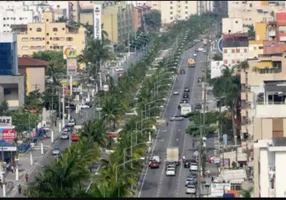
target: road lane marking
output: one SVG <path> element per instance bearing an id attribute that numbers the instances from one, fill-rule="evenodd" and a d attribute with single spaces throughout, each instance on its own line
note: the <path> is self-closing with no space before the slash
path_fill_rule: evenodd
<path id="1" fill-rule="evenodd" d="M 192 99 L 194 96 L 194 88 L 197 82 L 196 83 L 196 78 L 199 71 L 196 71 L 196 69 L 198 69 L 198 66 L 197 68 L 196 68 L 195 68 L 195 72 L 194 74 L 192 86 L 191 91 L 191 101 L 192 103 Z M 177 187 L 176 196 L 179 197 L 179 191 L 181 184 L 182 180 L 181 182 L 182 172 L 183 167 L 184 166 L 180 165 L 180 170 L 178 180 Z M 184 156 L 185 147 L 186 143 L 186 134 L 183 135 L 183 140 L 182 155 Z M 187 122 L 186 120 L 185 122 Z"/>
<path id="2" fill-rule="evenodd" d="M 187 61 L 189 52 L 188 50 L 183 52 L 185 53 L 182 55 L 179 69 L 183 68 L 184 66 L 183 64 L 185 56 L 187 56 L 186 63 L 187 65 Z M 184 94 L 184 88 L 186 84 L 186 82 L 188 79 L 186 78 L 190 76 L 184 76 L 183 79 L 183 84 L 180 85 L 180 94 L 181 96 L 183 92 Z M 175 123 L 173 123 L 173 125 L 171 129 L 171 134 L 169 139 L 168 146 L 169 147 L 171 143 L 173 134 L 174 132 Z M 158 197 L 160 196 L 161 186 L 161 184 L 159 184 L 157 196 Z M 164 176 L 163 175 L 165 171 L 166 170 L 162 170 L 161 176 L 160 178 L 160 182 L 161 182 Z M 176 99 L 177 101 L 176 105 L 179 104 L 180 100 L 181 99 Z M 163 169 L 167 168 L 166 167 L 166 162 L 164 162 L 164 167 Z M 176 114 L 176 116 L 179 111 L 177 109 Z M 175 81 L 174 86 L 177 82 L 177 79 L 176 82 Z M 193 52 L 193 50 L 190 50 L 190 52 Z M 175 193 L 175 191 L 172 192 Z M 173 93 L 173 88 L 172 91 Z"/>

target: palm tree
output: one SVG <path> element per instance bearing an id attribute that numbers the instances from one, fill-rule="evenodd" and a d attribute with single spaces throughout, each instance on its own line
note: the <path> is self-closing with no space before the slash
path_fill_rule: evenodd
<path id="1" fill-rule="evenodd" d="M 251 194 L 253 190 L 253 188 L 248 188 L 250 189 L 242 189 L 240 192 L 241 197 L 246 198 L 251 198 Z"/>
<path id="2" fill-rule="evenodd" d="M 98 120 L 95 122 L 90 120 L 86 122 L 85 122 L 82 129 L 81 128 L 80 133 L 81 137 L 85 137 L 89 139 L 91 139 L 100 147 L 106 147 L 107 141 L 107 132 L 106 132 L 103 120 Z"/>

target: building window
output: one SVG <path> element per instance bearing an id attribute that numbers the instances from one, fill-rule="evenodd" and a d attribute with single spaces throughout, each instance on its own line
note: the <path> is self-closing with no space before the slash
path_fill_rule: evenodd
<path id="1" fill-rule="evenodd" d="M 252 48 L 255 50 L 258 48 L 254 47 Z"/>
<path id="2" fill-rule="evenodd" d="M 173 1 L 170 1 L 170 4 L 173 4 Z"/>
<path id="3" fill-rule="evenodd" d="M 36 30 L 37 32 L 41 32 L 43 30 L 41 28 L 37 28 Z"/>
<path id="4" fill-rule="evenodd" d="M 30 31 L 32 31 L 32 28 L 29 28 Z"/>
<path id="5" fill-rule="evenodd" d="M 171 11 L 170 14 L 171 15 L 174 13 Z"/>
<path id="6" fill-rule="evenodd" d="M 224 53 L 227 53 L 227 49 L 224 49 Z"/>
<path id="7" fill-rule="evenodd" d="M 64 41 L 66 39 L 64 37 L 60 37 L 60 41 Z"/>
<path id="8" fill-rule="evenodd" d="M 66 28 L 62 28 L 63 32 L 65 29 Z"/>
<path id="9" fill-rule="evenodd" d="M 36 46 L 36 50 L 41 50 L 43 48 L 40 46 Z"/>
<path id="10" fill-rule="evenodd" d="M 188 1 L 185 1 L 185 4 L 188 4 Z"/>
<path id="11" fill-rule="evenodd" d="M 31 46 L 30 48 L 31 50 L 35 50 L 35 46 Z"/>
<path id="12" fill-rule="evenodd" d="M 171 11 L 173 8 L 173 6 L 170 6 Z"/>
<path id="13" fill-rule="evenodd" d="M 263 49 L 263 46 L 259 46 L 259 49 Z"/>
<path id="14" fill-rule="evenodd" d="M 50 46 L 50 50 L 51 49 L 54 47 Z"/>
<path id="15" fill-rule="evenodd" d="M 57 28 L 53 28 L 53 32 L 57 32 L 59 30 Z"/>
<path id="16" fill-rule="evenodd" d="M 185 9 L 188 9 L 188 6 L 185 6 Z"/>
<path id="17" fill-rule="evenodd" d="M 60 40 L 59 37 L 55 37 L 54 36 L 53 41 L 59 41 Z"/>
<path id="18" fill-rule="evenodd" d="M 30 40 L 33 41 L 36 39 L 34 37 L 30 37 Z"/>
<path id="19" fill-rule="evenodd" d="M 49 22 L 49 19 L 46 19 L 46 22 Z"/>
<path id="20" fill-rule="evenodd" d="M 237 63 L 240 63 L 240 60 L 237 60 Z"/>
<path id="21" fill-rule="evenodd" d="M 224 60 L 224 64 L 228 64 L 228 61 L 226 60 Z"/>
<path id="22" fill-rule="evenodd" d="M 49 36 L 49 33 L 45 34 L 48 36 Z"/>
<path id="23" fill-rule="evenodd" d="M 236 53 L 240 53 L 240 49 L 236 49 Z"/>
<path id="24" fill-rule="evenodd" d="M 67 36 L 66 41 L 73 41 L 73 38 L 72 37 L 68 37 Z"/>
<path id="25" fill-rule="evenodd" d="M 50 36 L 50 40 L 53 40 L 52 36 L 51 38 Z"/>
<path id="26" fill-rule="evenodd" d="M 185 14 L 188 14 L 188 11 L 185 11 Z"/>
<path id="27" fill-rule="evenodd" d="M 5 20 L 5 18 L 2 19 Z"/>
<path id="28" fill-rule="evenodd" d="M 43 38 L 39 37 L 34 38 L 37 40 L 35 41 L 42 41 L 42 39 Z"/>
<path id="29" fill-rule="evenodd" d="M 247 49 L 244 49 L 244 53 L 247 53 Z"/>
<path id="30" fill-rule="evenodd" d="M 49 44 L 49 41 L 47 41 L 47 44 Z"/>
<path id="31" fill-rule="evenodd" d="M 173 17 L 170 17 L 170 20 L 173 20 Z"/>
<path id="32" fill-rule="evenodd" d="M 28 50 L 29 50 L 29 47 L 27 46 L 22 46 L 22 50 L 25 50 L 23 51 Z"/>
<path id="33" fill-rule="evenodd" d="M 232 48 L 231 53 L 235 53 L 235 49 L 233 49 Z"/>
<path id="34" fill-rule="evenodd" d="M 28 37 L 24 37 L 23 39 L 22 37 L 22 42 L 26 42 L 29 41 Z"/>
<path id="35" fill-rule="evenodd" d="M 60 46 L 60 49 L 63 49 L 64 47 L 65 46 Z"/>
<path id="36" fill-rule="evenodd" d="M 232 64 L 236 63 L 235 62 L 235 60 L 232 60 Z"/>

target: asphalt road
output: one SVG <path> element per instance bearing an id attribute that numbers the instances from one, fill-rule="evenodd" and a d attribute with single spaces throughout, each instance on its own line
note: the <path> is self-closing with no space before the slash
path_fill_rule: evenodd
<path id="1" fill-rule="evenodd" d="M 138 197 L 190 197 L 190 195 L 186 195 L 185 181 L 187 176 L 189 175 L 189 169 L 185 169 L 182 164 L 176 169 L 176 176 L 165 176 L 165 167 L 166 151 L 167 147 L 173 147 L 171 146 L 179 147 L 180 158 L 185 155 L 186 159 L 192 158 L 193 152 L 192 145 L 193 137 L 184 133 L 190 122 L 187 118 L 181 122 L 169 122 L 169 125 L 160 128 L 153 149 L 153 155 L 159 155 L 163 161 L 159 169 L 148 169 L 146 172 L 141 190 L 140 189 Z M 200 90 L 196 79 L 201 76 L 202 70 L 206 56 L 202 53 L 198 53 L 196 60 L 196 68 L 187 68 L 187 60 L 193 55 L 195 48 L 201 47 L 203 43 L 200 43 L 185 51 L 182 56 L 180 67 L 187 69 L 185 75 L 179 75 L 173 87 L 173 91 L 179 91 L 180 95 L 172 95 L 166 105 L 166 110 L 163 116 L 164 119 L 169 120 L 172 115 L 180 114 L 177 107 L 182 98 L 184 87 L 188 87 L 190 90 L 190 104 L 201 103 L 201 95 L 196 93 Z"/>

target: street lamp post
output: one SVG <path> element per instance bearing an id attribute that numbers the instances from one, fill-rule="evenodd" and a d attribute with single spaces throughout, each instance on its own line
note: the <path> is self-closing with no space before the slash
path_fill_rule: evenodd
<path id="1" fill-rule="evenodd" d="M 139 143 L 133 146 L 129 147 L 128 147 L 123 150 L 124 156 L 124 163 L 126 162 L 126 150 L 127 150 L 136 146 L 143 144 L 146 144 L 144 143 Z M 124 164 L 124 168 L 125 168 L 125 164 Z M 131 156 L 132 156 L 132 155 L 131 154 Z M 132 157 L 131 158 L 132 160 Z"/>
<path id="2" fill-rule="evenodd" d="M 154 100 L 150 102 L 149 101 L 146 105 L 145 103 L 145 119 L 146 117 L 146 113 L 147 107 L 146 109 L 147 105 L 154 103 L 158 101 L 162 100 L 164 99 L 157 99 L 155 100 Z"/>
<path id="3" fill-rule="evenodd" d="M 142 157 L 135 159 L 131 159 L 123 163 L 116 166 L 115 174 L 116 178 L 116 185 L 118 182 L 118 169 L 119 167 L 124 165 L 130 162 L 132 163 L 134 161 L 141 160 L 145 160 L 145 158 L 143 157 Z M 118 197 L 119 195 L 119 188 L 118 190 Z"/>

